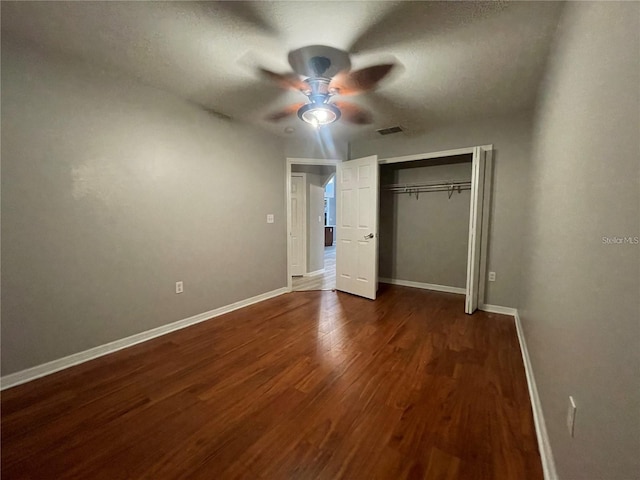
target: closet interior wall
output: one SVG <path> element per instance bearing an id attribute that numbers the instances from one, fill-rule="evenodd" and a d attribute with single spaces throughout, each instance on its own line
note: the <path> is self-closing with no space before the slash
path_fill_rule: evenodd
<path id="1" fill-rule="evenodd" d="M 447 182 L 456 181 L 471 181 L 471 155 L 381 165 L 380 178 L 380 207 L 379 274 L 380 278 L 415 282 L 453 287 L 465 288 L 468 245 L 470 190 L 429 192 L 415 193 L 399 193 L 386 190 L 385 185 Z"/>

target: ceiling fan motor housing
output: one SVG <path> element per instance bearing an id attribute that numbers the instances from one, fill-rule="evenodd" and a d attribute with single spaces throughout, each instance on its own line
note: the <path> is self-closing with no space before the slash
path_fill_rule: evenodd
<path id="1" fill-rule="evenodd" d="M 331 61 L 329 58 L 322 56 L 313 56 L 309 61 L 310 68 L 314 72 L 316 77 L 320 77 L 324 76 L 324 73 L 328 70 L 331 65 Z"/>
<path id="2" fill-rule="evenodd" d="M 331 47 L 322 45 L 310 45 L 289 52 L 288 59 L 290 65 L 294 72 L 304 77 L 310 78 L 321 76 L 327 78 L 331 78 L 341 71 L 350 71 L 351 64 L 348 52 Z"/>

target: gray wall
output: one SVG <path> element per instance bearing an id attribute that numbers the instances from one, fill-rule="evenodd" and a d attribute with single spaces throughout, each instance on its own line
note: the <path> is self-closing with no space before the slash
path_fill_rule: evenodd
<path id="1" fill-rule="evenodd" d="M 218 119 L 162 91 L 144 87 L 106 70 L 14 46 L 2 39 L 2 374 L 8 374 L 285 286 L 286 282 L 286 231 L 284 189 L 284 153 L 281 141 L 244 126 Z M 175 295 L 175 281 L 184 281 L 184 294 Z M 266 224 L 267 213 L 275 214 L 275 224 Z"/>
<path id="2" fill-rule="evenodd" d="M 518 116 L 491 118 L 491 112 L 487 112 L 487 118 L 435 128 L 421 135 L 396 134 L 376 139 L 362 139 L 351 143 L 351 158 L 357 158 L 376 153 L 380 158 L 438 151 L 487 144 L 494 144 L 494 179 L 489 230 L 489 245 L 487 271 L 496 271 L 497 281 L 486 284 L 486 303 L 516 308 L 519 298 L 519 283 L 513 278 L 519 278 L 523 231 L 523 211 L 526 197 L 525 193 L 526 177 L 521 173 L 529 161 L 531 126 L 531 114 L 526 112 Z"/>
<path id="3" fill-rule="evenodd" d="M 285 157 L 296 158 L 329 159 L 344 160 L 348 158 L 348 142 L 335 138 L 327 132 L 321 132 L 303 133 L 297 132 L 298 137 L 289 137 L 285 139 Z M 300 130 L 307 129 L 308 131 L 311 127 L 305 124 L 299 127 Z"/>
<path id="4" fill-rule="evenodd" d="M 466 274 L 469 220 L 470 190 L 464 190 L 452 194 L 450 199 L 448 192 L 427 192 L 414 195 L 393 193 L 382 188 L 380 194 L 380 250 L 379 267 L 380 277 L 465 288 Z M 471 155 L 466 163 L 442 164 L 437 160 L 402 163 L 381 166 L 381 185 L 447 181 L 469 181 L 471 177 Z"/>
<path id="5" fill-rule="evenodd" d="M 522 172 L 531 182 L 523 260 L 521 317 L 560 479 L 640 479 L 640 246 L 636 244 L 603 244 L 603 237 L 640 236 L 640 23 L 640 3 L 584 3 L 569 3 L 562 22 L 537 112 L 531 168 Z M 575 438 L 569 437 L 565 421 L 569 394 L 574 396 L 577 406 Z"/>

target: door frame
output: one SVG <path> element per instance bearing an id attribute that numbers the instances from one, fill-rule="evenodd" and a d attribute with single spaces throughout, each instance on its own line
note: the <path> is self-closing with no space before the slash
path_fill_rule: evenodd
<path id="1" fill-rule="evenodd" d="M 485 157 L 484 186 L 484 192 L 482 203 L 476 207 L 482 216 L 482 227 L 480 242 L 480 262 L 478 292 L 478 308 L 482 309 L 485 305 L 486 278 L 488 242 L 488 231 L 492 190 L 491 190 L 493 171 L 492 163 L 493 159 L 493 144 L 488 144 L 434 152 L 430 152 L 401 156 L 384 158 L 380 158 L 378 163 L 382 165 L 432 159 L 469 154 L 473 155 L 474 149 L 479 148 L 484 151 Z M 470 214 L 472 214 L 473 204 L 470 204 Z"/>
<path id="2" fill-rule="evenodd" d="M 292 165 L 333 166 L 335 167 L 342 160 L 334 159 L 293 158 L 287 156 L 286 160 L 285 179 L 286 226 L 287 225 L 286 233 L 287 241 L 287 289 L 290 293 L 292 290 L 292 280 L 290 264 L 291 258 L 291 183 L 291 174 L 297 172 L 292 172 Z M 305 265 L 306 263 L 306 255 L 305 257 Z"/>

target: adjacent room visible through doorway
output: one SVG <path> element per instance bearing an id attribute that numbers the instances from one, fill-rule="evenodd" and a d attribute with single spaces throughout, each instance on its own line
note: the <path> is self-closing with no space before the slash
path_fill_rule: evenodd
<path id="1" fill-rule="evenodd" d="M 326 165 L 308 164 L 302 165 L 292 164 L 290 178 L 289 212 L 290 240 L 289 270 L 291 277 L 291 286 L 293 291 L 323 290 L 335 290 L 336 267 L 335 224 L 336 215 L 335 182 L 336 165 Z"/>
<path id="2" fill-rule="evenodd" d="M 336 283 L 336 270 L 335 266 L 336 258 L 336 247 L 334 243 L 333 245 L 324 247 L 324 270 L 320 273 L 308 276 L 294 276 L 292 280 L 293 284 L 293 291 L 326 290 L 334 290 Z"/>

